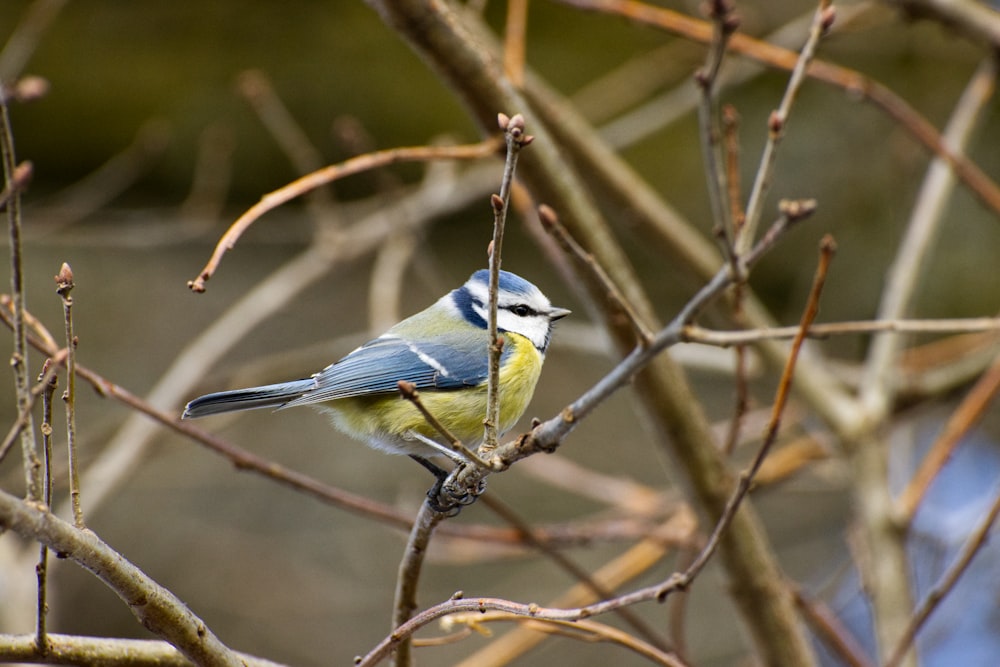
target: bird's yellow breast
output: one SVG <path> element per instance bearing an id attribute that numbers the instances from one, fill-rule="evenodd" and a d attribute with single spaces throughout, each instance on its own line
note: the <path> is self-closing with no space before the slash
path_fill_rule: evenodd
<path id="1" fill-rule="evenodd" d="M 322 405 L 332 416 L 338 428 L 355 437 L 367 440 L 377 447 L 391 451 L 394 447 L 416 455 L 426 455 L 428 448 L 412 437 L 415 432 L 439 442 L 444 441 L 412 403 L 395 393 L 339 399 Z M 514 426 L 528 406 L 541 371 L 543 357 L 529 340 L 518 334 L 504 333 L 506 354 L 500 368 L 500 431 L 505 432 Z M 423 405 L 456 437 L 468 446 L 477 446 L 483 438 L 487 399 L 487 383 L 483 382 L 477 386 L 445 391 L 424 390 L 419 393 Z"/>

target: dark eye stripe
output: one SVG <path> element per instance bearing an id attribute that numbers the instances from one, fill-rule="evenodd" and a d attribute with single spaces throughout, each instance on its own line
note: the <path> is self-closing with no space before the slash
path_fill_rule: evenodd
<path id="1" fill-rule="evenodd" d="M 504 306 L 504 309 L 510 311 L 515 315 L 521 317 L 533 316 L 539 313 L 526 304 L 514 304 L 509 306 Z"/>

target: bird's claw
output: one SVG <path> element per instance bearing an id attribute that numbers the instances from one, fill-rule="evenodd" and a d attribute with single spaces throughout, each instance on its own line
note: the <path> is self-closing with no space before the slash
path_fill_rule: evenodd
<path id="1" fill-rule="evenodd" d="M 427 493 L 427 501 L 431 509 L 436 512 L 444 514 L 449 517 L 456 516 L 464 506 L 471 505 L 486 489 L 486 479 L 479 479 L 474 489 L 455 484 L 453 479 L 448 478 L 439 480 Z"/>

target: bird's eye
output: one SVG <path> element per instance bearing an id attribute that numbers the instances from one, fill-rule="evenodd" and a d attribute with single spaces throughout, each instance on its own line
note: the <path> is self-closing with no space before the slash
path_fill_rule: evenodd
<path id="1" fill-rule="evenodd" d="M 528 306 L 524 304 L 518 304 L 511 307 L 510 309 L 516 316 L 521 317 L 527 317 L 533 313 L 532 309 Z"/>

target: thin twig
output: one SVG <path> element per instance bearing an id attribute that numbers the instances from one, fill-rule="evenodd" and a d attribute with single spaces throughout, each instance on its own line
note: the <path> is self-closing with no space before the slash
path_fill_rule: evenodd
<path id="1" fill-rule="evenodd" d="M 738 132 L 739 116 L 733 105 L 724 105 L 722 112 L 722 125 L 725 160 L 725 181 L 727 185 L 728 213 L 732 228 L 732 238 L 736 238 L 741 232 L 745 219 L 745 215 L 741 202 L 740 158 L 740 148 Z M 749 357 L 746 345 L 736 345 L 734 352 L 734 399 L 733 412 L 721 451 L 730 456 L 734 450 L 741 435 L 744 417 L 749 407 L 750 397 L 747 367 Z M 740 328 L 747 328 L 745 307 L 744 303 L 747 289 L 745 282 L 735 282 L 731 290 L 731 308 L 730 319 Z M 729 250 L 730 256 L 735 251 Z"/>
<path id="2" fill-rule="evenodd" d="M 0 462 L 4 459 L 23 431 L 28 425 L 28 417 L 31 413 L 38 397 L 42 395 L 46 389 L 47 384 L 58 372 L 58 366 L 64 363 L 67 352 L 66 350 L 60 350 L 54 345 L 47 349 L 57 350 L 55 354 L 50 358 L 51 362 L 42 374 L 41 378 L 31 389 L 29 402 L 19 410 L 18 417 L 11 426 L 6 436 L 0 444 Z M 9 312 L 0 311 L 0 316 L 6 325 L 11 326 Z M 29 334 L 28 343 L 33 345 L 33 338 Z"/>
<path id="3" fill-rule="evenodd" d="M 830 0 L 820 0 L 813 19 L 808 38 L 800 53 L 799 57 L 789 79 L 785 92 L 777 109 L 772 112 L 768 122 L 768 140 L 764 148 L 746 208 L 745 218 L 739 236 L 735 242 L 736 252 L 741 254 L 751 248 L 759 224 L 766 196 L 769 191 L 776 161 L 777 149 L 783 137 L 792 106 L 805 79 L 806 69 L 814 57 L 820 39 L 832 24 L 834 15 Z"/>
<path id="4" fill-rule="evenodd" d="M 85 527 L 80 497 L 79 458 L 77 453 L 75 408 L 76 406 L 76 357 L 75 352 L 77 341 L 74 333 L 72 313 L 73 299 L 70 293 L 75 284 L 72 270 L 67 263 L 63 263 L 59 273 L 55 278 L 57 285 L 57 292 L 63 304 L 67 355 L 65 363 L 67 371 L 67 387 L 64 397 L 66 409 L 67 438 L 71 503 L 75 525 L 79 530 Z"/>
<path id="5" fill-rule="evenodd" d="M 635 332 L 639 345 L 644 347 L 649 345 L 654 336 L 642 321 L 638 314 L 614 283 L 592 253 L 587 252 L 572 236 L 560 222 L 557 213 L 550 207 L 544 204 L 538 207 L 539 219 L 544 230 L 553 237 L 564 251 L 574 257 L 585 267 L 604 290 L 609 301 L 615 304 L 625 316 Z"/>
<path id="6" fill-rule="evenodd" d="M 743 420 L 750 404 L 750 398 L 747 363 L 749 357 L 746 345 L 735 345 L 734 376 L 734 394 L 733 413 L 729 421 L 729 427 L 721 449 L 730 456 L 735 449 L 742 431 Z M 733 307 L 731 315 L 735 322 L 742 323 L 745 319 L 742 307 L 745 283 L 735 283 L 732 288 Z"/>
<path id="7" fill-rule="evenodd" d="M 648 346 L 638 346 L 600 380 L 554 417 L 533 427 L 531 432 L 498 449 L 490 461 L 493 470 L 507 468 L 516 461 L 539 451 L 552 452 L 576 425 L 606 399 L 632 379 L 636 373 L 644 367 L 663 350 L 682 341 L 685 328 L 733 282 L 728 263 L 685 304 L 670 323 L 658 332 Z M 815 202 L 811 200 L 783 201 L 779 204 L 780 216 L 749 253 L 739 258 L 747 270 L 763 257 L 792 226 L 809 217 L 815 209 Z M 476 471 L 468 469 L 460 471 L 457 482 L 464 488 L 474 488 L 480 478 Z"/>
<path id="8" fill-rule="evenodd" d="M 722 108 L 722 119 L 723 141 L 725 152 L 727 195 L 729 214 L 733 227 L 734 234 L 739 232 L 745 220 L 745 214 L 741 202 L 740 154 L 739 133 L 739 115 L 734 106 L 727 104 Z"/>
<path id="9" fill-rule="evenodd" d="M 42 397 L 43 404 L 41 429 L 44 461 L 43 478 L 43 501 L 46 507 L 51 507 L 52 501 L 52 400 L 57 384 L 57 364 L 52 363 L 52 359 L 47 359 L 43 367 L 43 372 L 38 382 L 45 382 Z M 47 601 L 48 547 L 40 543 L 39 563 L 36 567 L 37 586 L 36 637 L 35 643 L 39 652 L 43 655 L 48 654 L 49 646 L 47 635 L 47 621 L 48 605 Z"/>
<path id="10" fill-rule="evenodd" d="M 488 464 L 475 453 L 467 447 L 444 426 L 425 406 L 414 384 L 406 381 L 399 381 L 398 386 L 401 396 L 412 403 L 422 415 L 427 423 L 439 433 L 451 449 L 469 462 L 486 470 L 490 469 Z"/>
<path id="11" fill-rule="evenodd" d="M 754 477 L 759 470 L 777 437 L 783 413 L 789 397 L 795 366 L 808 329 L 818 312 L 819 300 L 836 246 L 831 236 L 825 236 L 821 242 L 819 260 L 810 294 L 799 325 L 799 332 L 794 339 L 778 385 L 768 425 L 765 432 L 763 441 L 750 465 L 740 476 L 736 490 L 727 503 L 726 508 L 713 530 L 705 546 L 680 578 L 671 578 L 664 586 L 659 596 L 660 600 L 674 590 L 685 589 L 704 567 L 713 554 L 740 504 L 750 489 Z"/>
<path id="12" fill-rule="evenodd" d="M 16 166 L 12 177 L 9 182 L 5 182 L 5 187 L 0 193 L 0 207 L 6 207 L 7 202 L 18 193 L 22 192 L 26 189 L 32 178 L 33 174 L 33 167 L 31 162 L 25 162 Z"/>
<path id="13" fill-rule="evenodd" d="M 23 269 L 21 203 L 20 193 L 30 178 L 31 171 L 30 167 L 18 169 L 7 101 L 4 93 L 0 90 L 0 160 L 2 164 L 4 183 L 4 191 L 7 195 L 6 207 L 10 248 L 11 287 L 14 337 L 11 364 L 13 370 L 17 406 L 20 413 L 24 415 L 24 426 L 20 434 L 27 497 L 38 502 L 42 499 L 41 466 L 38 454 L 38 445 L 35 437 L 33 417 L 28 406 L 31 401 L 25 322 L 24 317 L 25 303 Z"/>
<path id="14" fill-rule="evenodd" d="M 597 598 L 602 599 L 613 597 L 613 592 L 597 581 L 593 576 L 562 553 L 538 538 L 534 529 L 508 505 L 494 495 L 488 494 L 481 497 L 483 503 L 506 523 L 516 529 L 523 535 L 526 542 L 550 559 L 560 568 L 575 578 L 584 586 L 590 589 Z M 660 649 L 667 649 L 667 643 L 647 622 L 627 609 L 615 610 L 618 616 L 648 642 Z"/>
<path id="15" fill-rule="evenodd" d="M 686 667 L 686 663 L 675 653 L 639 639 L 615 627 L 589 620 L 578 620 L 570 621 L 527 619 L 518 615 L 495 612 L 486 617 L 483 622 L 515 621 L 536 632 L 557 635 L 590 643 L 597 641 L 610 643 L 630 650 L 651 663 L 665 667 Z"/>
<path id="16" fill-rule="evenodd" d="M 721 145 L 722 135 L 716 108 L 715 87 L 729 39 L 738 27 L 739 20 L 729 0 L 711 0 L 707 5 L 712 27 L 712 37 L 704 65 L 694 76 L 700 92 L 700 102 L 698 106 L 698 118 L 706 181 L 714 224 L 714 230 L 724 255 L 735 272 L 740 264 L 736 259 L 733 233 L 734 225 L 726 201 L 729 188 L 725 163 L 721 156 Z"/>
<path id="17" fill-rule="evenodd" d="M 499 371 L 504 339 L 499 336 L 497 322 L 497 305 L 499 285 L 499 274 L 502 262 L 502 250 L 506 218 L 513 186 L 517 162 L 521 149 L 531 143 L 533 137 L 524 133 L 525 119 L 519 114 L 509 117 L 499 113 L 498 122 L 503 131 L 506 145 L 506 160 L 499 195 L 494 195 L 491 199 L 494 216 L 493 236 L 489 248 L 489 301 L 487 315 L 488 367 L 487 390 L 487 409 L 484 422 L 484 439 L 480 447 L 480 453 L 485 455 L 497 447 L 500 434 L 500 410 Z"/>
<path id="18" fill-rule="evenodd" d="M 329 166 L 300 178 L 277 190 L 263 196 L 260 201 L 245 212 L 234 222 L 219 241 L 213 254 L 199 275 L 188 283 L 189 288 L 196 292 L 204 292 L 206 283 L 216 271 L 225 253 L 234 248 L 237 241 L 249 226 L 264 214 L 316 188 L 347 176 L 371 169 L 401 162 L 422 161 L 441 159 L 477 159 L 491 156 L 501 142 L 498 137 L 475 144 L 458 146 L 423 146 L 388 149 L 351 158 L 341 163 Z"/>
<path id="19" fill-rule="evenodd" d="M 623 586 L 661 563 L 672 547 L 678 544 L 693 544 L 697 530 L 697 520 L 693 513 L 686 507 L 659 526 L 653 529 L 640 541 L 625 552 L 594 570 L 592 579 L 604 587 L 612 590 Z M 511 632 L 494 640 L 488 645 L 466 657 L 454 667 L 497 667 L 510 664 L 539 644 L 544 639 L 541 635 L 525 626 L 520 626 Z M 549 603 L 550 608 L 576 607 L 593 602 L 595 598 L 591 589 L 579 583 L 573 586 Z M 448 617 L 445 627 L 467 625 L 476 627 L 490 616 L 477 612 L 465 615 L 459 614 Z"/>

